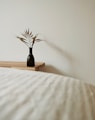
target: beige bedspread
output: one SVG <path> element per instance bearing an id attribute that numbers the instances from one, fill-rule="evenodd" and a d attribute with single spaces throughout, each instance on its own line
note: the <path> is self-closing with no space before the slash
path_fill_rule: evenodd
<path id="1" fill-rule="evenodd" d="M 73 78 L 46 73 L 31 71 L 23 70 L 19 70 L 8 68 L 0 68 L 0 120 L 95 120 L 95 87 L 89 84 L 85 83 Z"/>

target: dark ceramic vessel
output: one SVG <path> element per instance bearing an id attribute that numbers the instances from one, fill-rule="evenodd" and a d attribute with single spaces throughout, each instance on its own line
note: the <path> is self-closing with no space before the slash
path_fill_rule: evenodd
<path id="1" fill-rule="evenodd" d="M 27 67 L 34 67 L 35 65 L 35 59 L 32 52 L 32 48 L 29 48 L 29 54 L 27 58 Z"/>

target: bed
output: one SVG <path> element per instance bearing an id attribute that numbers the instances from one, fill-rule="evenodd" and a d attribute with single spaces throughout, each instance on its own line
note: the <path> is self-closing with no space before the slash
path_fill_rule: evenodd
<path id="1" fill-rule="evenodd" d="M 71 77 L 58 75 L 50 73 L 40 72 L 35 71 L 21 70 L 10 68 L 6 68 L 0 67 L 0 120 L 95 120 L 95 87 L 92 85 L 81 81 Z"/>

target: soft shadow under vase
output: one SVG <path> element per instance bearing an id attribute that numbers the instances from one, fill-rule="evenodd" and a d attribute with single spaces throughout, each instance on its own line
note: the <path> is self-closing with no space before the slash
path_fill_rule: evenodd
<path id="1" fill-rule="evenodd" d="M 27 58 L 27 66 L 30 67 L 34 67 L 35 65 L 35 59 L 32 52 L 32 48 L 29 48 L 29 54 Z"/>

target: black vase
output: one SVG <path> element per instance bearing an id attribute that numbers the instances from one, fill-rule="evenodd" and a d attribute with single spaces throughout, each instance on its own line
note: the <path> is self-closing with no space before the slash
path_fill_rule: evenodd
<path id="1" fill-rule="evenodd" d="M 35 61 L 34 57 L 32 53 L 32 48 L 29 48 L 29 54 L 27 58 L 27 66 L 30 67 L 34 67 L 35 65 Z"/>

